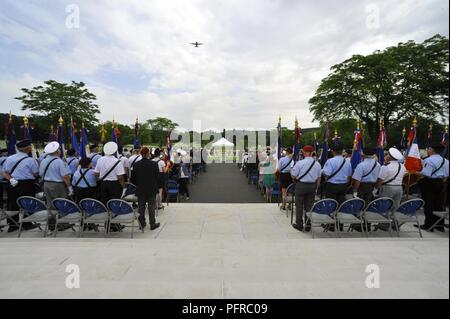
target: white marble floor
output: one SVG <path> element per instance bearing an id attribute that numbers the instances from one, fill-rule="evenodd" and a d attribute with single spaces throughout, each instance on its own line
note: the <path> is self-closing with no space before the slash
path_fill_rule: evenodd
<path id="1" fill-rule="evenodd" d="M 42 238 L 39 232 L 25 231 L 22 238 L 15 238 L 16 234 L 0 233 L 0 298 L 6 298 L 449 298 L 449 233 L 424 233 L 424 239 L 418 238 L 417 233 L 402 233 L 401 238 L 391 237 L 386 233 L 380 232 L 368 239 L 357 233 L 345 234 L 344 238 L 334 238 L 334 233 L 322 233 L 314 240 L 309 233 L 301 233 L 290 226 L 290 219 L 273 204 L 172 204 L 157 216 L 162 226 L 153 232 L 146 228 L 144 235 L 136 231 L 134 239 L 130 239 L 127 231 L 104 238 L 101 233 L 86 232 L 83 238 L 78 238 L 70 231 L 60 232 L 57 238 Z M 66 266 L 76 264 L 80 270 L 80 288 L 67 289 L 66 284 Z M 369 289 L 366 285 L 366 267 L 371 264 L 379 265 L 380 287 Z M 414 231 L 412 227 L 404 226 L 405 230 Z"/>

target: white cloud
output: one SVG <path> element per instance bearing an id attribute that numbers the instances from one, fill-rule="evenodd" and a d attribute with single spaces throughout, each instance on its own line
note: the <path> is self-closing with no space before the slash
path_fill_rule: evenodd
<path id="1" fill-rule="evenodd" d="M 65 10 L 62 4 L 41 6 L 30 0 L 28 4 L 15 5 L 18 16 L 11 20 L 0 19 L 0 36 L 5 40 L 14 41 L 28 47 L 30 69 L 28 73 L 33 75 L 33 63 L 37 63 L 36 54 L 42 58 L 50 71 L 35 76 L 43 81 L 50 78 L 83 81 L 97 94 L 103 120 L 115 119 L 132 124 L 137 114 L 142 119 L 166 116 L 188 129 L 192 127 L 192 120 L 202 120 L 203 127 L 274 127 L 280 113 L 285 125 L 292 127 L 296 115 L 302 127 L 314 126 L 308 104 L 322 78 L 327 75 L 331 66 L 355 54 L 364 54 L 410 39 L 421 41 L 437 33 L 448 35 L 448 3 L 443 0 L 391 2 L 386 0 L 360 1 L 294 1 L 286 0 L 208 1 L 204 0 L 190 1 L 79 1 L 81 29 L 64 29 Z M 380 28 L 375 30 L 366 27 L 366 6 L 374 3 L 380 8 Z M 0 89 L 0 96 L 2 104 L 9 104 L 13 85 L 23 82 L 23 77 L 10 75 L 7 89 Z M 101 77 L 107 70 L 115 70 L 119 81 L 121 72 L 124 78 L 122 85 L 112 85 L 107 76 Z M 135 82 L 144 84 L 138 89 L 132 87 L 126 77 L 130 72 L 136 77 Z M 204 46 L 196 48 L 187 43 L 195 41 L 205 42 Z"/>

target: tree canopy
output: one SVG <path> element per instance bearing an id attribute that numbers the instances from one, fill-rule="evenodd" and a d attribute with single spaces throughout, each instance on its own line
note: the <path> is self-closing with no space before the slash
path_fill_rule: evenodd
<path id="1" fill-rule="evenodd" d="M 23 102 L 22 110 L 27 110 L 34 111 L 41 115 L 45 116 L 50 123 L 56 123 L 60 115 L 66 121 L 70 121 L 71 118 L 78 123 L 84 122 L 87 125 L 92 125 L 98 122 L 96 115 L 100 113 L 98 105 L 94 103 L 96 96 L 88 90 L 83 82 L 78 82 L 72 81 L 71 84 L 62 83 L 52 80 L 44 81 L 44 86 L 40 85 L 31 89 L 23 88 L 20 90 L 26 94 L 22 96 L 14 98 Z"/>
<path id="2" fill-rule="evenodd" d="M 397 123 L 402 120 L 416 115 L 428 119 L 435 119 L 439 116 L 443 118 L 448 117 L 449 93 L 449 77 L 448 72 L 449 62 L 448 39 L 440 35 L 436 35 L 420 44 L 411 41 L 400 43 L 394 47 L 390 47 L 383 51 L 377 51 L 367 56 L 355 55 L 349 59 L 331 68 L 332 73 L 323 79 L 314 96 L 309 100 L 310 108 L 315 120 L 323 122 L 327 119 L 331 121 L 348 118 L 360 118 L 367 126 L 367 132 L 371 138 L 376 138 L 378 131 L 378 124 L 381 119 L 388 128 L 390 123 Z"/>

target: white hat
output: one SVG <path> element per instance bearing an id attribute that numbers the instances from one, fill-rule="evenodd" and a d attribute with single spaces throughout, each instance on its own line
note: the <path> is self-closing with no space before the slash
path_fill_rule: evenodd
<path id="1" fill-rule="evenodd" d="M 112 155 L 117 152 L 118 148 L 118 147 L 117 143 L 110 141 L 112 142 L 108 142 L 103 146 L 103 150 L 105 154 L 106 155 Z"/>
<path id="2" fill-rule="evenodd" d="M 391 148 L 390 148 L 388 152 L 390 157 L 394 159 L 395 160 L 402 161 L 404 158 L 401 152 L 397 149 L 393 147 Z"/>
<path id="3" fill-rule="evenodd" d="M 180 150 L 179 152 L 181 156 L 183 156 L 187 155 L 187 152 L 183 150 Z"/>
<path id="4" fill-rule="evenodd" d="M 54 141 L 49 143 L 45 146 L 44 151 L 46 154 L 50 154 L 54 153 L 60 148 L 60 144 L 58 142 Z"/>

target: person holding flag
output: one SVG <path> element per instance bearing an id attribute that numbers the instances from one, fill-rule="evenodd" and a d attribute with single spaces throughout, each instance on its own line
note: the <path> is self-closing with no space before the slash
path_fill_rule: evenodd
<path id="1" fill-rule="evenodd" d="M 418 119 L 414 118 L 412 128 L 411 126 L 410 132 L 408 136 L 408 148 L 405 163 L 405 167 L 408 172 L 420 172 L 422 169 L 422 163 L 420 154 L 419 149 L 417 135 L 417 120 Z"/>
<path id="2" fill-rule="evenodd" d="M 360 120 L 357 120 L 357 128 L 355 132 L 355 137 L 353 147 L 352 155 L 350 160 L 351 164 L 352 170 L 355 170 L 357 165 L 362 161 L 362 133 L 360 128 L 361 124 Z"/>

